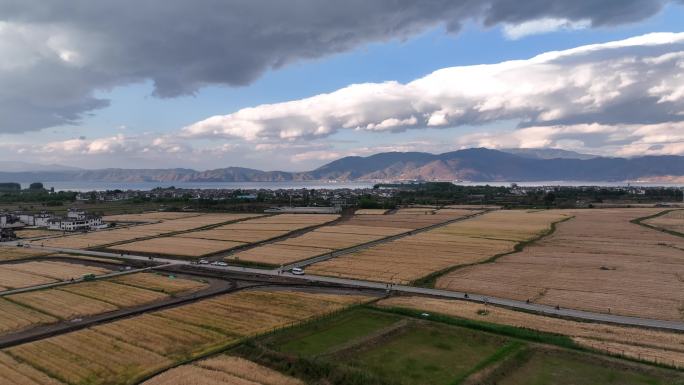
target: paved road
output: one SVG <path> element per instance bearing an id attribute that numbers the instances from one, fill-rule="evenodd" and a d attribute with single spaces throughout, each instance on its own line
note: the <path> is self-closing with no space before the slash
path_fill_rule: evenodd
<path id="1" fill-rule="evenodd" d="M 492 297 L 474 294 L 469 294 L 468 300 L 502 306 L 518 310 L 529 311 L 551 316 L 562 317 L 568 317 L 584 321 L 609 323 L 621 325 L 653 328 L 673 331 L 684 332 L 684 323 L 652 319 L 625 316 L 568 309 L 556 309 L 550 306 L 502 298 Z M 219 271 L 274 276 L 282 276 L 312 282 L 346 285 L 363 288 L 378 289 L 388 289 L 388 284 L 379 282 L 322 276 L 310 275 L 296 275 L 286 272 L 281 272 L 277 269 L 271 270 L 234 266 L 200 265 L 204 268 L 215 269 Z M 464 300 L 467 293 L 427 288 L 422 288 L 403 285 L 391 285 L 391 291 L 402 293 L 424 295 L 452 299 L 459 299 Z M 42 249 L 58 252 L 140 261 L 149 261 L 149 257 L 127 254 L 122 254 L 84 250 L 47 247 L 42 247 Z M 189 261 L 158 258 L 154 258 L 155 262 L 165 265 L 192 265 Z"/>

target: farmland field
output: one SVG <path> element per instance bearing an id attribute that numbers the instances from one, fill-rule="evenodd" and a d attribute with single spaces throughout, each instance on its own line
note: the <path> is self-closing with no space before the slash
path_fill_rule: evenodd
<path id="1" fill-rule="evenodd" d="M 5 385 L 64 385 L 64 383 L 48 376 L 42 372 L 22 362 L 16 360 L 7 354 L 0 352 L 0 384 Z"/>
<path id="2" fill-rule="evenodd" d="M 38 325 L 55 322 L 58 320 L 53 317 L 24 306 L 11 302 L 4 298 L 0 298 L 0 335 L 24 329 Z"/>
<path id="3" fill-rule="evenodd" d="M 272 337 L 265 337 L 264 342 L 277 350 L 298 356 L 325 358 L 365 370 L 393 384 L 451 384 L 458 378 L 464 377 L 477 365 L 507 346 L 509 342 L 507 338 L 437 323 L 415 321 L 397 315 L 379 312 L 369 309 L 355 309 L 331 319 L 319 321 L 314 324 L 283 331 Z"/>
<path id="4" fill-rule="evenodd" d="M 513 251 L 516 244 L 532 238 L 549 229 L 552 223 L 567 218 L 561 211 L 495 211 L 476 217 L 435 229 L 382 244 L 354 253 L 312 265 L 306 270 L 314 274 L 337 276 L 406 284 L 430 274 L 453 266 L 469 264 L 482 261 L 499 254 Z"/>
<path id="5" fill-rule="evenodd" d="M 334 250 L 347 248 L 410 231 L 414 229 L 475 213 L 471 210 L 459 210 L 455 212 L 433 214 L 431 209 L 428 214 L 411 212 L 407 214 L 377 215 L 356 215 L 342 222 L 332 225 L 323 226 L 301 235 L 233 254 L 230 258 L 245 261 L 277 265 L 290 263 L 328 253 Z"/>
<path id="6" fill-rule="evenodd" d="M 592 385 L 596 384 L 609 385 L 659 385 L 682 384 L 684 380 L 677 374 L 650 368 L 641 370 L 611 361 L 597 361 L 595 358 L 565 351 L 557 351 L 535 350 L 524 362 L 521 366 L 503 376 L 494 383 L 502 385 L 525 385 L 529 384 L 542 385 Z"/>
<path id="7" fill-rule="evenodd" d="M 42 256 L 49 254 L 49 253 L 33 249 L 22 248 L 16 247 L 0 247 L 0 261 L 4 261 L 17 260 L 35 257 Z"/>
<path id="8" fill-rule="evenodd" d="M 357 215 L 381 215 L 385 214 L 389 211 L 385 209 L 358 209 L 360 210 L 356 210 L 354 214 Z"/>
<path id="9" fill-rule="evenodd" d="M 632 219 L 655 214 L 660 209 L 601 209 L 597 210 L 578 210 L 571 212 L 576 217 L 558 225 L 556 232 L 519 252 L 505 256 L 492 263 L 466 267 L 443 276 L 437 282 L 437 287 L 441 288 L 530 301 L 550 305 L 599 312 L 681 321 L 684 298 L 684 238 L 672 235 L 632 223 Z"/>
<path id="10" fill-rule="evenodd" d="M 173 278 L 164 275 L 149 273 L 135 273 L 116 277 L 111 279 L 112 282 L 120 283 L 126 285 L 162 292 L 174 295 L 184 292 L 195 291 L 205 288 L 207 285 L 204 283 L 196 280 Z"/>
<path id="11" fill-rule="evenodd" d="M 38 285 L 71 279 L 72 278 L 79 278 L 85 274 L 104 274 L 111 271 L 103 268 L 56 261 L 33 261 L 7 264 L 0 265 L 0 290 L 4 290 Z"/>
<path id="12" fill-rule="evenodd" d="M 16 313 L 17 320 L 0 320 L 0 334 L 11 332 L 40 323 L 56 322 L 59 318 L 65 320 L 98 314 L 166 299 L 170 295 L 199 290 L 207 286 L 203 283 L 181 278 L 170 279 L 163 276 L 149 273 L 136 273 L 136 274 L 121 276 L 111 280 L 103 280 L 88 282 L 81 282 L 71 285 L 11 295 L 5 297 L 2 308 L 6 308 L 7 314 Z M 36 319 L 36 315 L 43 315 Z"/>
<path id="13" fill-rule="evenodd" d="M 210 254 L 228 250 L 245 244 L 241 242 L 225 241 L 179 237 L 163 237 L 161 238 L 155 238 L 114 246 L 110 247 L 114 250 L 135 253 L 145 253 L 165 255 L 174 255 L 186 257 L 199 257 Z"/>
<path id="14" fill-rule="evenodd" d="M 185 365 L 171 369 L 143 383 L 143 385 L 187 385 L 191 384 L 232 385 L 304 385 L 304 382 L 282 374 L 276 371 L 247 360 L 237 357 L 223 355 L 196 362 L 190 365 Z"/>
<path id="15" fill-rule="evenodd" d="M 406 316 L 395 312 L 381 312 L 368 308 L 358 308 L 307 325 L 288 329 L 259 338 L 259 348 L 233 349 L 236 353 L 260 363 L 287 362 L 276 366 L 282 369 L 297 367 L 298 360 L 306 359 L 299 372 L 314 375 L 312 383 L 327 383 L 328 379 L 361 372 L 362 383 L 377 384 L 502 384 L 624 384 L 628 385 L 647 384 L 684 384 L 684 374 L 678 371 L 662 369 L 598 355 L 537 343 L 529 343 L 525 340 L 499 334 L 492 328 L 493 333 L 480 331 L 477 322 L 465 327 L 452 325 L 443 318 L 434 318 L 429 315 Z M 402 298 L 392 298 L 382 306 L 392 306 L 404 303 Z M 324 370 L 310 370 L 312 363 L 322 363 Z M 409 303 L 419 303 L 418 298 L 412 297 Z M 435 307 L 444 305 L 435 299 Z"/>
<path id="16" fill-rule="evenodd" d="M 22 229 L 20 230 L 16 230 L 15 233 L 18 238 L 22 239 L 40 237 L 60 235 L 63 234 L 59 231 L 39 229 Z"/>
<path id="17" fill-rule="evenodd" d="M 112 215 L 103 217 L 103 221 L 108 222 L 154 222 L 164 220 L 171 220 L 202 215 L 200 213 L 186 212 L 146 212 L 148 213 L 130 214 L 124 214 Z"/>
<path id="18" fill-rule="evenodd" d="M 389 298 L 378 302 L 377 306 L 392 308 L 404 308 L 441 314 L 478 321 L 483 321 L 503 325 L 507 325 L 556 334 L 567 335 L 581 345 L 598 350 L 614 354 L 619 348 L 619 353 L 636 359 L 672 363 L 680 367 L 684 367 L 684 353 L 680 350 L 684 343 L 684 335 L 680 333 L 675 333 L 638 328 L 575 321 L 543 316 L 491 306 L 485 307 L 481 304 L 464 301 L 411 296 Z M 486 314 L 481 311 L 486 310 Z"/>
<path id="19" fill-rule="evenodd" d="M 258 214 L 195 214 L 194 215 L 160 221 L 160 222 L 129 227 L 97 231 L 84 234 L 69 235 L 57 238 L 32 241 L 35 243 L 47 246 L 81 249 L 86 248 L 100 247 L 105 245 L 116 244 L 141 238 L 153 237 L 176 232 L 187 231 L 228 222 L 241 220 L 261 216 Z"/>
<path id="20" fill-rule="evenodd" d="M 644 223 L 656 227 L 684 234 L 684 210 L 674 210 L 653 218 L 645 220 Z"/>
<path id="21" fill-rule="evenodd" d="M 368 299 L 364 296 L 275 291 L 240 291 L 185 305 L 113 322 L 5 349 L 2 352 L 62 382 L 73 384 L 132 384 L 149 375 L 171 366 L 175 363 L 231 344 L 245 337 L 288 325 L 325 314 Z M 6 374 L 0 371 L 0 378 Z"/>

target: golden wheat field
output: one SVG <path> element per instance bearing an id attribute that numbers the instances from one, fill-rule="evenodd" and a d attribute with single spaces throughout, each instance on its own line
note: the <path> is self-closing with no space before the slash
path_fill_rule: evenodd
<path id="1" fill-rule="evenodd" d="M 172 236 L 170 237 L 154 238 L 110 247 L 112 250 L 133 253 L 145 253 L 163 255 L 170 255 L 186 257 L 199 257 L 228 250 L 243 245 L 243 242 L 223 241 Z"/>
<path id="2" fill-rule="evenodd" d="M 644 223 L 660 228 L 684 234 L 684 210 L 675 210 L 666 213 L 657 217 L 646 220 Z"/>
<path id="3" fill-rule="evenodd" d="M 0 261 L 18 260 L 36 257 L 48 255 L 49 253 L 33 249 L 22 248 L 14 247 L 4 247 L 0 247 Z"/>
<path id="4" fill-rule="evenodd" d="M 422 227 L 462 217 L 474 213 L 470 210 L 460 210 L 454 212 L 439 214 L 424 214 L 356 215 L 342 222 L 331 225 L 326 225 L 300 235 L 277 242 L 257 247 L 231 255 L 228 259 L 236 259 L 246 261 L 276 265 L 291 263 L 331 252 L 331 251 L 355 246 L 413 230 L 418 227 Z"/>
<path id="5" fill-rule="evenodd" d="M 281 236 L 288 233 L 284 231 L 270 230 L 226 230 L 212 229 L 208 230 L 180 234 L 175 237 L 185 238 L 206 239 L 213 240 L 232 241 L 246 243 L 258 242 Z"/>
<path id="6" fill-rule="evenodd" d="M 5 269 L 27 273 L 46 277 L 58 280 L 67 280 L 73 278 L 79 278 L 85 274 L 94 274 L 99 275 L 112 272 L 108 269 L 94 266 L 90 266 L 73 263 L 56 261 L 33 261 L 29 262 L 7 264 L 0 266 L 0 270 Z"/>
<path id="7" fill-rule="evenodd" d="M 119 307 L 129 307 L 160 300 L 167 298 L 169 296 L 161 292 L 105 281 L 92 281 L 61 287 L 60 290 L 75 294 L 92 299 L 109 303 Z"/>
<path id="8" fill-rule="evenodd" d="M 44 373 L 36 369 L 25 363 L 16 360 L 6 353 L 0 353 L 0 373 L 2 374 L 0 377 L 0 385 L 65 385 L 64 383 L 48 376 Z"/>
<path id="9" fill-rule="evenodd" d="M 70 384 L 131 384 L 133 379 L 155 372 L 171 364 L 171 360 L 158 354 L 112 337 L 107 336 L 90 329 L 82 330 L 50 338 L 5 349 L 5 352 L 54 378 Z"/>
<path id="10" fill-rule="evenodd" d="M 389 210 L 385 209 L 359 209 L 354 212 L 355 215 L 382 215 L 386 214 Z"/>
<path id="11" fill-rule="evenodd" d="M 144 314 L 140 316 L 98 326 L 93 327 L 93 330 L 101 334 L 127 342 L 172 359 L 177 360 L 186 359 L 200 354 L 208 349 L 238 340 L 238 336 L 218 332 L 202 326 L 182 322 L 152 314 Z"/>
<path id="12" fill-rule="evenodd" d="M 135 273 L 135 274 L 120 276 L 110 280 L 83 282 L 60 287 L 18 294 L 10 295 L 0 301 L 0 334 L 16 331 L 40 324 L 56 322 L 60 319 L 71 319 L 77 317 L 90 316 L 123 308 L 141 305 L 165 299 L 171 295 L 199 290 L 206 287 L 205 283 L 182 278 L 171 279 L 165 276 L 151 273 Z"/>
<path id="13" fill-rule="evenodd" d="M 331 259 L 308 267 L 307 271 L 313 274 L 355 278 L 378 281 L 406 284 L 435 272 L 454 266 L 479 262 L 500 254 L 513 251 L 517 243 L 532 238 L 549 229 L 552 223 L 564 219 L 565 215 L 558 211 L 495 211 L 486 214 L 375 246 L 355 253 Z"/>
<path id="14" fill-rule="evenodd" d="M 57 319 L 53 317 L 24 306 L 19 305 L 0 297 L 0 335 L 18 331 L 35 326 L 48 323 L 57 322 Z"/>
<path id="15" fill-rule="evenodd" d="M 98 247 L 131 241 L 136 239 L 154 237 L 166 234 L 202 228 L 209 226 L 217 226 L 221 224 L 252 218 L 260 217 L 260 214 L 240 214 L 222 213 L 220 214 L 196 214 L 175 219 L 163 220 L 159 222 L 123 228 L 104 230 L 92 232 L 84 234 L 68 235 L 62 237 L 33 241 L 33 243 L 40 244 L 46 246 L 79 249 Z"/>
<path id="16" fill-rule="evenodd" d="M 40 311 L 60 319 L 70 319 L 78 317 L 88 316 L 116 310 L 119 308 L 113 304 L 57 289 L 45 289 L 47 290 L 34 291 L 7 296 L 7 298 L 17 303 Z"/>
<path id="17" fill-rule="evenodd" d="M 199 361 L 192 364 L 177 367 L 163 373 L 143 383 L 143 385 L 260 385 L 304 385 L 304 382 L 242 358 L 224 355 Z"/>
<path id="18" fill-rule="evenodd" d="M 22 239 L 51 236 L 62 235 L 60 231 L 49 230 L 39 229 L 23 229 L 19 230 L 16 230 L 15 233 L 17 237 Z"/>
<path id="19" fill-rule="evenodd" d="M 54 261 L 30 261 L 28 262 L 11 263 L 0 265 L 0 290 L 3 290 L 33 286 L 67 280 L 73 278 L 79 278 L 85 274 L 102 274 L 109 273 L 110 270 L 98 267 L 81 265 L 80 264 Z"/>
<path id="20" fill-rule="evenodd" d="M 614 354 L 616 345 L 626 346 L 625 355 L 635 358 L 645 359 L 650 361 L 661 360 L 666 363 L 674 359 L 677 366 L 684 367 L 684 356 L 682 346 L 684 346 L 684 334 L 633 327 L 628 327 L 596 323 L 582 322 L 549 317 L 492 306 L 486 306 L 488 313 L 484 315 L 478 312 L 485 308 L 482 304 L 464 301 L 432 298 L 417 296 L 391 297 L 380 301 L 376 304 L 381 307 L 399 307 L 437 313 L 457 317 L 517 327 L 570 336 L 581 345 Z M 653 355 L 654 350 L 661 353 L 657 355 Z"/>
<path id="21" fill-rule="evenodd" d="M 454 271 L 437 280 L 437 287 L 536 302 L 545 304 L 591 311 L 681 321 L 684 298 L 684 238 L 675 236 L 632 223 L 632 219 L 655 214 L 659 209 L 594 209 L 573 211 L 574 218 L 558 225 L 555 233 L 516 253 L 505 256 L 492 263 L 468 267 Z"/>
<path id="22" fill-rule="evenodd" d="M 299 292 L 242 291 L 234 294 L 230 294 L 205 300 L 184 306 L 173 308 L 154 313 L 159 316 L 182 322 L 201 326 L 227 334 L 245 336 L 259 334 L 284 325 L 303 320 L 315 315 L 327 313 L 341 308 L 352 303 L 361 301 L 364 297 L 356 296 L 345 296 Z"/>
<path id="23" fill-rule="evenodd" d="M 185 292 L 197 291 L 205 288 L 208 284 L 196 280 L 180 278 L 172 278 L 165 275 L 153 273 L 134 273 L 115 277 L 109 280 L 114 282 L 145 289 L 157 291 L 173 295 Z"/>
<path id="24" fill-rule="evenodd" d="M 50 278 L 8 269 L 4 269 L 0 268 L 0 290 L 5 290 L 38 285 L 55 282 L 55 280 Z"/>
<path id="25" fill-rule="evenodd" d="M 333 249 L 314 247 L 296 246 L 281 244 L 268 244 L 239 252 L 223 259 L 228 260 L 243 260 L 258 263 L 277 265 L 283 265 L 295 261 L 314 257 L 320 255 L 330 253 Z"/>
<path id="26" fill-rule="evenodd" d="M 365 296 L 258 290 L 250 291 L 245 290 L 199 301 L 194 303 L 159 311 L 4 349 L 2 352 L 60 381 L 71 384 L 87 383 L 91 385 L 120 384 L 133 384 L 150 374 L 172 366 L 181 360 L 193 358 L 208 351 L 235 343 L 243 338 L 326 314 L 369 299 Z M 14 373 L 15 368 L 0 368 L 0 378 Z M 226 365 L 209 362 L 218 368 Z"/>
<path id="27" fill-rule="evenodd" d="M 110 222 L 154 222 L 164 220 L 171 220 L 202 215 L 198 213 L 188 212 L 145 212 L 147 213 L 129 214 L 122 214 L 106 216 L 103 217 L 103 221 Z"/>

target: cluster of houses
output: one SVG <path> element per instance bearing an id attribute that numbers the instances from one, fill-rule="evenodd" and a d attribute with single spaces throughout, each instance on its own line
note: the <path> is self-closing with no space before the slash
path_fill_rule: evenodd
<path id="1" fill-rule="evenodd" d="M 37 213 L 15 212 L 4 212 L 0 213 L 0 240 L 10 240 L 14 238 L 14 230 L 26 227 L 40 228 L 68 232 L 81 232 L 99 230 L 107 227 L 108 225 L 102 221 L 102 217 L 91 214 L 83 210 L 77 209 L 69 209 L 66 216 L 58 216 L 52 213 L 46 212 Z"/>

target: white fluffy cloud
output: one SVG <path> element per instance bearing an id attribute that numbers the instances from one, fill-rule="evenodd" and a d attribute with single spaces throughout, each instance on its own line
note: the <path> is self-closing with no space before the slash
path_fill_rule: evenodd
<path id="1" fill-rule="evenodd" d="M 653 125 L 684 120 L 684 33 L 654 33 L 620 41 L 584 46 L 564 51 L 548 52 L 526 60 L 509 61 L 496 64 L 445 68 L 406 84 L 395 82 L 355 84 L 328 94 L 323 94 L 304 99 L 243 109 L 231 114 L 211 117 L 184 128 L 181 135 L 188 138 L 236 138 L 248 141 L 296 141 L 327 137 L 341 130 L 376 131 L 398 131 L 431 127 L 446 127 L 487 124 L 504 120 L 518 120 L 522 128 L 530 126 L 528 134 L 560 127 L 615 127 L 618 136 L 622 132 L 621 125 Z M 541 136 L 530 138 L 537 146 L 545 146 L 548 142 Z"/>
<path id="2" fill-rule="evenodd" d="M 586 124 L 528 127 L 509 132 L 500 133 L 478 133 L 462 136 L 456 143 L 463 148 L 472 147 L 503 148 L 559 148 L 600 155 L 628 157 L 646 155 L 679 155 L 684 154 L 684 122 L 670 122 L 666 123 L 643 125 L 616 125 Z"/>
<path id="3" fill-rule="evenodd" d="M 528 2 L 513 0 L 436 0 L 426 1 L 404 0 L 299 0 L 295 3 L 281 0 L 222 1 L 154 0 L 0 0 L 0 133 L 18 133 L 66 124 L 77 124 L 86 113 L 108 105 L 109 101 L 97 96 L 97 92 L 119 86 L 148 81 L 153 83 L 155 96 L 168 97 L 191 94 L 208 85 L 248 85 L 266 71 L 295 62 L 349 51 L 369 43 L 408 38 L 429 29 L 441 26 L 450 32 L 457 32 L 463 23 L 474 22 L 488 27 L 503 24 L 511 37 L 586 24 L 596 27 L 614 26 L 641 20 L 657 13 L 671 0 L 632 0 L 610 1 L 580 0 L 546 0 L 542 2 Z M 282 127 L 284 137 L 299 136 L 298 127 Z M 331 128 L 322 126 L 316 127 L 321 135 Z"/>
<path id="4" fill-rule="evenodd" d="M 589 28 L 592 22 L 588 19 L 574 21 L 566 19 L 556 18 L 542 18 L 540 19 L 527 21 L 519 24 L 504 24 L 503 29 L 504 35 L 509 39 L 514 40 L 522 38 L 527 36 L 552 32 L 562 30 L 577 30 Z"/>

